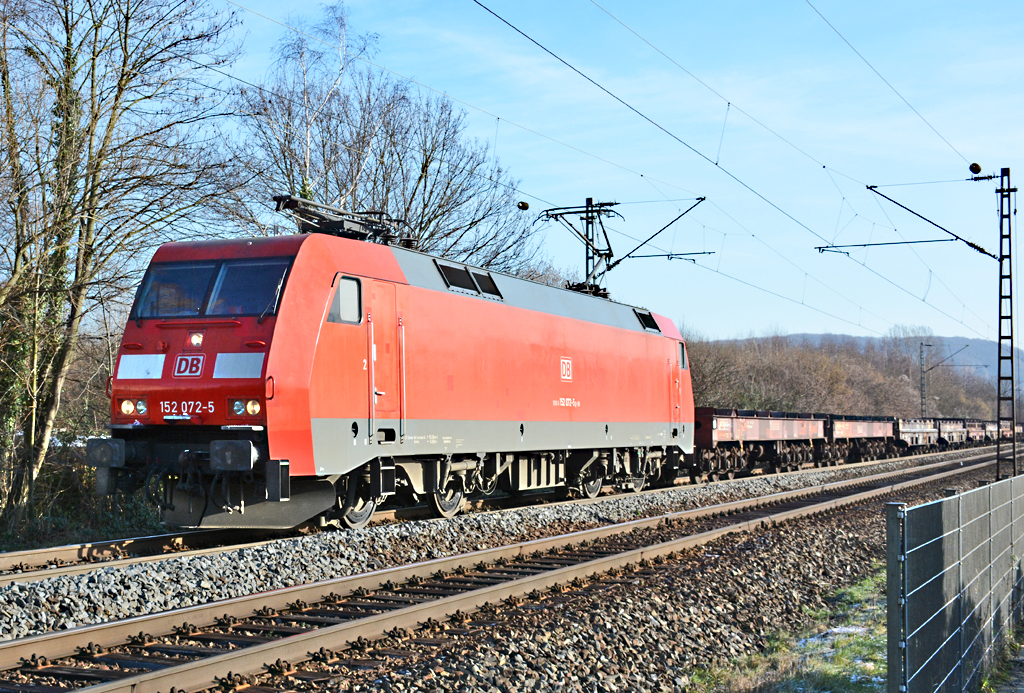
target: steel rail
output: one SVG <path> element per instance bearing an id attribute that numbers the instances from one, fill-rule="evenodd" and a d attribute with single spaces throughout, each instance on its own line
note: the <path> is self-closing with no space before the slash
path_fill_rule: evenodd
<path id="1" fill-rule="evenodd" d="M 265 592 L 164 612 L 48 633 L 0 643 L 0 670 L 12 669 L 35 656 L 53 660 L 74 655 L 78 644 L 91 643 L 104 647 L 119 646 L 141 632 L 168 633 L 185 622 L 209 625 L 224 616 L 241 619 L 251 617 L 258 608 L 284 609 L 296 602 L 317 602 L 327 593 L 377 589 L 384 583 L 403 583 L 415 578 L 425 578 L 439 571 L 449 572 L 460 566 L 519 558 L 537 551 L 545 551 L 625 533 L 635 529 L 655 527 L 666 520 L 676 521 L 732 514 L 887 480 L 913 473 L 925 473 L 957 463 L 951 460 L 905 470 L 897 470 L 873 476 L 835 482 L 758 497 L 676 512 L 468 553 Z M 983 468 L 994 463 L 994 456 L 993 460 L 954 469 L 944 475 L 952 475 Z"/>
<path id="2" fill-rule="evenodd" d="M 233 550 L 257 547 L 276 541 L 276 539 L 269 539 L 241 544 L 233 543 L 208 548 L 172 551 L 165 553 L 102 561 L 39 569 L 27 572 L 0 574 L 0 587 L 14 583 L 23 584 L 58 576 L 77 575 L 106 568 L 116 568 L 183 557 L 207 555 Z"/>
<path id="3" fill-rule="evenodd" d="M 198 540 L 204 543 L 221 541 L 239 533 L 238 529 L 199 529 L 160 535 L 156 535 L 24 550 L 8 552 L 0 552 L 0 571 L 8 571 L 16 569 L 20 564 L 30 567 L 43 566 L 60 561 L 68 563 L 98 561 L 126 553 L 157 550 L 178 551 Z"/>
<path id="4" fill-rule="evenodd" d="M 140 537 L 108 541 L 86 543 L 0 553 L 0 571 L 16 570 L 19 565 L 25 565 L 29 567 L 44 566 L 52 562 L 95 561 L 142 547 L 144 551 L 152 547 L 172 549 L 182 545 L 189 536 L 204 535 L 209 531 L 200 531 Z"/>
<path id="5" fill-rule="evenodd" d="M 234 543 L 242 532 L 252 535 L 253 530 L 223 529 L 208 529 L 39 549 L 0 553 L 0 587 L 15 583 L 23 584 L 52 577 L 77 575 L 108 567 L 114 568 L 177 557 L 196 556 L 263 545 L 275 539 Z M 569 504 L 588 505 L 609 500 L 608 495 L 590 499 L 552 500 L 552 494 L 539 493 L 525 498 L 478 499 L 467 503 L 476 512 L 503 512 L 538 504 L 557 505 Z M 763 475 L 771 478 L 825 471 L 853 470 L 876 465 L 903 461 L 912 462 L 957 452 L 949 450 L 900 458 L 882 459 L 830 467 L 810 467 L 777 475 Z M 427 506 L 379 511 L 372 522 L 434 518 L 433 510 Z M 684 483 L 642 490 L 638 495 L 652 494 L 675 488 L 689 487 Z M 978 453 L 963 460 L 982 458 L 990 446 L 970 449 Z M 189 544 L 216 544 L 207 548 L 188 549 Z M 112 558 L 125 553 L 146 554 L 122 558 Z M 723 480 L 702 485 L 729 483 L 727 479 Z M 273 531 L 277 536 L 287 536 L 287 532 Z M 753 478 L 762 475 L 754 474 L 736 479 Z"/>
<path id="6" fill-rule="evenodd" d="M 525 577 L 354 621 L 326 627 L 173 667 L 88 687 L 90 693 L 158 693 L 174 687 L 179 691 L 199 691 L 216 687 L 216 679 L 229 673 L 246 675 L 264 673 L 268 663 L 280 660 L 293 664 L 311 659 L 312 653 L 320 648 L 343 649 L 359 638 L 374 640 L 395 628 L 414 629 L 430 619 L 438 620 L 459 611 L 472 612 L 489 603 L 525 595 L 535 590 L 547 590 L 579 578 L 587 577 L 698 546 L 728 534 L 782 522 L 861 502 L 992 465 L 992 461 L 880 487 L 841 498 L 830 499 L 803 507 L 765 515 L 701 533 Z"/>
<path id="7" fill-rule="evenodd" d="M 61 575 L 73 575 L 108 567 L 118 567 L 138 563 L 161 560 L 178 556 L 202 555 L 227 550 L 261 545 L 276 540 L 274 538 L 251 541 L 253 530 L 224 529 L 206 529 L 150 536 L 4 553 L 0 553 L 0 587 L 16 582 L 23 583 Z M 138 555 L 125 558 L 111 558 L 124 553 L 142 553 L 153 552 L 149 555 Z M 236 543 L 244 532 L 248 534 L 246 544 Z M 187 549 L 189 545 L 216 544 L 203 548 Z M 273 530 L 277 538 L 284 533 Z M 66 562 L 68 565 L 52 565 Z"/>

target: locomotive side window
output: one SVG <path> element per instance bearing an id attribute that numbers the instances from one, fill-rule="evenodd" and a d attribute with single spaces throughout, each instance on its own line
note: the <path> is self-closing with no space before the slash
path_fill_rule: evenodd
<path id="1" fill-rule="evenodd" d="M 465 268 L 446 265 L 437 262 L 437 265 L 444 279 L 449 287 L 457 288 L 474 293 L 480 293 L 470 274 Z"/>
<path id="2" fill-rule="evenodd" d="M 657 332 L 661 332 L 657 324 L 651 313 L 645 311 L 635 310 L 634 311 L 636 315 L 645 329 Z"/>
<path id="3" fill-rule="evenodd" d="M 688 369 L 687 355 L 686 351 L 685 346 L 681 341 L 678 345 L 679 351 L 679 365 L 680 369 Z"/>
<path id="4" fill-rule="evenodd" d="M 491 296 L 502 298 L 502 296 L 495 283 L 492 277 L 488 274 L 472 272 L 473 277 L 482 292 Z"/>
<path id="5" fill-rule="evenodd" d="M 139 318 L 196 316 L 200 314 L 209 285 L 217 266 L 215 262 L 197 263 L 169 263 L 154 265 L 148 270 L 140 291 L 134 316 Z"/>
<path id="6" fill-rule="evenodd" d="M 472 270 L 467 268 L 444 264 L 434 261 L 448 288 L 471 293 L 478 296 L 482 294 L 488 298 L 503 300 L 503 296 L 489 273 Z"/>
<path id="7" fill-rule="evenodd" d="M 290 261 L 283 258 L 271 258 L 232 262 L 226 262 L 222 265 L 209 300 L 207 315 L 271 315 L 275 312 Z"/>
<path id="8" fill-rule="evenodd" d="M 360 286 L 359 280 L 341 276 L 328 315 L 327 321 L 333 323 L 342 323 L 357 324 L 361 322 L 362 313 L 361 309 Z"/>

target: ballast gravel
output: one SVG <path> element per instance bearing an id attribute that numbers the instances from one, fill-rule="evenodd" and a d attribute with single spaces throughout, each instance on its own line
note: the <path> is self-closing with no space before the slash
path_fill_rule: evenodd
<path id="1" fill-rule="evenodd" d="M 374 644 L 375 648 L 396 648 L 415 652 L 398 666 L 390 664 L 369 670 L 333 666 L 336 681 L 328 685 L 296 685 L 295 680 L 260 682 L 264 685 L 292 688 L 300 693 L 441 692 L 446 691 L 500 693 L 504 691 L 607 693 L 614 691 L 685 691 L 709 686 L 694 684 L 695 672 L 731 666 L 738 658 L 766 650 L 780 634 L 793 634 L 816 624 L 818 614 L 832 606 L 832 595 L 875 572 L 885 559 L 885 503 L 894 500 L 888 497 L 820 516 L 721 537 L 707 544 L 680 552 L 675 558 L 643 569 L 617 571 L 594 577 L 595 583 L 561 592 L 550 591 L 517 604 L 499 603 L 471 617 L 478 623 L 488 623 L 472 635 L 451 640 L 441 650 L 418 648 L 412 641 L 391 637 Z M 942 496 L 941 488 L 973 489 L 985 471 L 902 493 L 899 500 L 914 505 Z M 758 674 L 745 673 L 742 690 L 775 690 L 774 673 L 770 668 Z M 419 638 L 446 638 L 442 626 L 416 632 Z M 712 688 L 731 691 L 728 679 Z"/>
<path id="2" fill-rule="evenodd" d="M 89 573 L 11 584 L 0 589 L 0 641 L 186 607 L 245 595 L 535 539 L 608 524 L 817 485 L 861 475 L 912 466 L 912 462 L 896 460 L 872 465 L 870 469 L 831 468 L 805 474 L 755 477 L 710 485 L 675 487 L 657 493 L 620 495 L 589 504 L 558 504 L 378 526 L 280 540 L 265 545 L 198 556 L 180 557 L 122 567 L 100 567 Z"/>

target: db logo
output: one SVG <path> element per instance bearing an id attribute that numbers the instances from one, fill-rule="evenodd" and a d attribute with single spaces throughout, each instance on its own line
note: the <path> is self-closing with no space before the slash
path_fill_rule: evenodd
<path id="1" fill-rule="evenodd" d="M 176 357 L 173 373 L 173 377 L 201 377 L 205 356 L 202 354 L 195 355 L 183 354 Z"/>
<path id="2" fill-rule="evenodd" d="M 561 380 L 563 381 L 572 382 L 572 362 L 570 357 L 561 357 L 560 366 Z"/>

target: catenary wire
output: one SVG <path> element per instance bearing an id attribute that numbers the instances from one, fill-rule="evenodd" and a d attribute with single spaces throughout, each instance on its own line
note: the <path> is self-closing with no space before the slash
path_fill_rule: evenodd
<path id="1" fill-rule="evenodd" d="M 549 140 L 588 155 L 626 171 L 639 176 L 646 181 L 660 193 L 664 195 L 652 182 L 656 180 L 659 183 L 681 190 L 688 192 L 693 192 L 673 184 L 653 178 L 632 170 L 624 166 L 619 165 L 575 147 L 559 141 L 526 127 L 506 119 L 505 122 L 531 133 L 536 134 Z M 347 53 L 352 57 L 356 58 L 396 76 L 436 93 L 443 94 L 448 98 L 475 110 L 486 114 L 491 117 L 498 118 L 499 116 L 469 103 L 453 97 L 418 81 L 404 76 L 396 72 L 379 65 L 360 56 Z M 294 32 L 333 48 L 338 49 L 338 46 L 318 37 L 313 36 L 296 28 L 274 19 L 240 4 L 234 0 L 224 0 L 227 2 L 239 8 L 254 14 Z M 801 226 L 816 235 L 814 231 L 790 215 L 766 198 L 761 195 L 723 168 L 721 170 L 759 197 Z M 501 18 L 476 0 L 477 4 L 508 25 L 550 54 L 593 83 L 598 86 L 608 94 L 613 95 L 588 77 L 587 77 L 567 63 L 548 51 L 524 34 Z M 682 143 L 696 153 L 710 162 L 710 159 L 678 138 L 673 135 L 672 137 Z M 863 311 L 864 308 L 850 299 L 844 296 L 842 297 Z M 615 98 L 639 114 L 640 113 L 617 97 Z M 645 118 L 668 134 L 672 135 L 665 130 L 649 119 L 643 116 Z M 843 296 L 829 287 L 828 287 L 838 295 Z"/>
<path id="2" fill-rule="evenodd" d="M 828 166 L 817 159 L 805 150 L 801 148 L 753 116 L 734 104 L 731 100 L 716 90 L 670 56 L 630 26 L 609 11 L 595 0 L 589 1 L 609 17 L 635 36 L 644 43 L 704 87 L 713 94 L 728 104 L 727 108 L 730 107 L 738 111 L 747 117 L 752 121 L 812 161 L 821 166 L 843 199 L 850 207 L 854 214 L 858 214 L 844 194 L 832 175 L 833 172 L 855 182 L 862 183 L 859 180 L 834 168 Z M 957 301 L 961 302 L 962 306 L 966 307 L 966 303 L 954 292 L 941 279 L 915 250 L 914 255 L 931 274 L 936 276 L 936 278 Z M 989 329 L 993 329 L 971 309 L 967 308 L 979 321 Z M 931 181 L 927 183 L 952 182 L 954 181 Z M 895 185 L 912 185 L 911 184 L 897 184 Z M 919 299 L 923 302 L 928 303 L 923 299 Z M 717 159 L 714 163 L 718 165 Z M 895 232 L 895 227 L 892 227 Z M 964 324 L 961 319 L 961 324 Z"/>
<path id="3" fill-rule="evenodd" d="M 503 18 L 478 0 L 471 0 L 476 4 L 517 33 L 593 85 L 659 130 L 688 149 L 695 154 L 720 170 L 729 177 L 767 204 L 821 240 L 827 242 L 825 238 L 776 204 L 725 168 L 630 104 L 547 48 Z"/>
<path id="4" fill-rule="evenodd" d="M 966 163 L 969 163 L 966 157 L 963 156 L 929 121 L 905 98 L 895 88 L 839 31 L 809 0 L 804 0 L 808 5 L 865 64 L 919 117 L 940 139 Z"/>
<path id="5" fill-rule="evenodd" d="M 964 302 L 942 279 L 913 247 L 908 248 L 929 272 L 929 276 L 934 278 L 969 312 L 989 331 L 993 330 L 992 326 L 988 323 Z M 858 211 L 852 204 L 829 172 L 826 168 L 829 177 L 847 205 L 854 214 L 872 223 L 873 227 L 888 228 L 897 234 L 901 240 L 907 240 L 897 228 L 885 210 L 878 201 L 877 196 L 873 198 L 878 204 L 880 210 L 889 223 L 888 227 L 873 221 Z M 855 262 L 911 296 L 942 313 L 981 336 L 981 334 L 966 324 L 962 318 L 958 320 L 927 301 L 925 297 L 920 297 L 870 268 L 866 265 L 866 250 L 864 261 L 859 261 L 848 255 L 847 258 Z"/>
<path id="6" fill-rule="evenodd" d="M 908 247 L 913 254 L 929 272 L 949 293 L 955 299 L 986 328 L 991 331 L 993 327 L 972 309 L 944 282 L 939 274 L 933 270 L 915 248 Z M 872 198 L 878 203 L 879 208 L 889 223 L 889 227 L 870 220 L 869 218 L 859 212 L 848 199 L 829 172 L 829 177 L 847 204 L 854 214 L 869 221 L 875 226 L 891 229 L 902 241 L 907 241 L 906 237 L 900 232 L 876 197 Z M 866 252 L 865 259 L 861 264 L 866 267 Z M 921 297 L 922 302 L 928 303 L 925 299 Z M 961 318 L 960 323 L 967 326 Z"/>
<path id="7" fill-rule="evenodd" d="M 207 65 L 203 63 L 199 63 L 199 62 L 195 60 L 190 60 L 198 64 L 201 64 L 202 67 L 207 68 L 217 73 L 234 80 L 238 80 L 239 81 L 255 88 L 258 88 L 269 93 L 275 93 L 269 90 L 268 90 L 263 87 L 247 82 L 246 81 L 236 77 L 237 76 L 230 75 L 224 72 L 210 66 L 205 66 Z M 275 24 L 278 24 L 291 30 L 303 35 L 308 36 L 299 31 L 287 26 L 288 25 L 284 25 L 278 21 L 268 18 L 270 17 L 265 17 L 265 15 L 260 14 L 260 13 L 245 7 L 235 2 L 231 2 L 231 0 L 226 0 L 232 4 L 236 5 L 247 11 L 252 11 L 257 14 L 261 16 L 263 16 L 269 20 L 274 21 Z M 527 197 L 533 198 L 542 202 L 544 202 L 547 204 L 552 204 L 537 197 L 516 188 L 512 188 L 510 187 L 512 186 L 506 186 L 512 189 L 514 189 Z M 325 44 L 330 46 L 331 44 L 321 39 L 317 39 L 315 40 L 320 41 Z M 746 282 L 740 279 L 736 279 L 741 281 L 741 283 L 750 285 L 750 283 L 744 283 Z M 675 185 L 671 183 L 665 183 L 671 186 L 679 188 Z M 493 182 L 496 182 L 492 179 L 494 178 L 487 177 L 487 179 Z M 417 84 L 421 84 L 413 80 L 409 80 Z M 397 75 L 397 73 L 393 73 L 392 71 L 386 71 L 391 73 Z M 425 85 L 420 85 L 425 87 L 426 88 L 431 89 L 430 88 Z M 279 94 L 274 94 L 280 97 L 282 96 Z M 376 63 L 375 66 L 381 69 L 380 66 L 376 66 Z M 466 104 L 471 106 L 473 108 L 472 104 Z M 352 149 L 352 147 L 348 147 L 346 148 Z M 647 177 L 641 175 L 640 173 L 641 176 L 646 178 Z M 524 128 L 524 129 L 529 130 L 528 128 Z M 948 317 L 948 313 L 943 313 L 946 314 Z M 333 46 L 337 48 L 339 46 Z M 499 118 L 496 115 L 495 118 Z M 722 274 L 727 276 L 726 274 L 722 273 Z M 316 38 L 314 37 L 308 37 L 311 38 Z M 437 91 L 432 89 L 430 90 Z M 460 100 L 458 99 L 453 99 L 456 100 Z M 661 182 L 665 182 L 663 181 L 658 181 Z M 375 64 L 373 63 L 371 62 L 371 64 Z M 620 168 L 624 168 L 626 167 L 622 167 Z M 913 296 L 913 294 L 909 295 Z M 841 318 L 839 319 L 843 319 L 845 318 Z M 401 77 L 400 75 L 397 76 Z M 720 206 L 719 209 L 721 210 Z M 513 125 L 515 125 L 514 122 Z M 717 204 L 716 207 L 718 207 Z M 860 309 L 863 310 L 863 308 Z M 556 141 L 558 140 L 553 140 Z M 572 145 L 567 145 L 570 146 Z M 366 153 L 361 153 L 364 154 Z"/>
<path id="8" fill-rule="evenodd" d="M 825 168 L 856 182 L 861 182 L 849 175 L 828 166 L 769 126 L 738 106 L 730 99 L 722 94 L 685 67 L 614 14 L 594 0 L 590 0 L 590 2 L 642 42 L 674 65 L 732 108 L 811 161 Z"/>
<path id="9" fill-rule="evenodd" d="M 276 96 L 280 98 L 284 98 L 285 100 L 292 101 L 286 97 L 266 88 L 262 86 L 254 84 L 236 76 L 214 67 L 200 62 L 190 58 L 186 56 L 178 56 L 178 57 L 186 59 L 193 63 L 206 69 L 209 69 L 214 72 L 223 76 L 227 77 L 231 79 L 268 93 L 274 94 Z M 739 282 L 743 284 L 751 287 L 765 292 L 793 302 L 802 305 L 807 305 L 807 304 L 800 302 L 794 300 L 772 291 L 758 286 L 744 280 L 740 279 L 719 271 L 720 270 L 713 270 L 709 268 L 704 268 L 716 273 Z M 304 34 L 293 28 L 271 19 L 257 12 L 251 10 L 234 2 L 231 0 L 226 1 L 239 7 L 244 10 L 252 12 L 258 15 L 283 26 L 304 35 L 309 36 L 306 34 Z M 546 204 L 553 204 L 543 199 L 525 192 L 517 188 L 499 183 L 498 184 L 508 188 L 517 192 L 524 195 L 545 203 Z M 806 306 L 816 311 L 835 318 L 852 325 L 856 325 L 864 327 L 858 323 L 854 323 L 844 318 L 839 317 L 813 307 L 814 306 Z M 361 150 L 357 150 L 346 145 L 341 145 L 351 151 L 366 154 Z M 380 69 L 383 69 L 391 73 L 401 77 L 399 74 L 376 65 L 372 63 L 369 63 Z M 664 181 L 659 181 L 665 184 L 678 189 L 683 189 L 670 183 L 662 182 Z M 516 125 L 520 127 L 525 130 L 531 132 L 535 132 L 528 128 L 524 128 L 514 123 L 511 124 Z M 425 88 L 430 89 L 438 93 L 442 93 L 424 85 L 420 85 Z M 331 44 L 320 39 L 315 39 L 330 46 Z M 633 237 L 620 231 L 617 232 L 628 237 L 632 238 Z M 486 177 L 489 181 L 497 183 L 497 181 L 495 181 L 490 177 Z M 716 203 L 715 205 L 718 209 L 724 213 L 724 209 L 723 211 Z M 551 140 L 557 142 L 557 140 L 553 140 L 553 138 L 548 138 L 543 135 L 539 135 Z M 408 80 L 419 85 L 420 83 L 413 80 Z M 454 98 L 453 100 L 459 101 L 459 103 L 466 103 Z M 646 179 L 647 177 L 641 174 L 637 174 Z M 880 316 L 875 315 L 875 317 L 881 319 Z M 863 307 L 858 306 L 863 312 Z M 471 104 L 465 104 L 474 108 Z M 569 145 L 565 145 L 575 149 L 577 149 Z M 616 165 L 612 162 L 607 162 L 613 164 L 611 165 Z M 628 170 L 621 166 L 618 167 Z M 725 234 L 723 234 L 723 242 L 724 238 Z M 870 314 L 874 315 L 874 314 L 869 311 Z M 865 327 L 865 329 L 871 329 L 866 327 Z M 481 108 L 476 110 L 482 110 Z M 496 118 L 499 116 L 493 116 Z M 583 150 L 577 150 L 582 152 Z M 594 158 L 600 158 L 599 156 Z M 650 202 L 656 202 L 655 200 Z M 730 216 L 727 213 L 726 216 Z M 855 302 L 854 305 L 858 305 Z M 317 38 L 315 37 L 309 37 L 312 38 Z M 476 175 L 481 175 L 479 174 L 473 174 Z M 511 122 L 510 120 L 506 122 Z M 540 134 L 539 132 L 535 134 Z M 825 286 L 827 288 L 831 288 L 829 287 Z M 732 220 L 735 222 L 735 219 Z M 289 125 L 289 129 L 291 129 L 290 127 Z M 826 286 L 824 284 L 821 285 Z M 839 296 L 838 292 L 836 292 Z M 338 46 L 333 46 L 336 47 Z M 368 62 L 370 61 L 365 61 Z M 724 243 L 723 246 L 724 248 Z M 848 300 L 850 299 L 845 299 Z"/>
<path id="10" fill-rule="evenodd" d="M 929 269 L 930 275 L 934 277 L 949 293 L 961 303 L 962 307 L 972 314 L 983 326 L 991 332 L 995 329 L 983 318 L 979 315 L 964 302 L 957 295 L 942 279 L 938 274 L 933 272 L 929 266 L 918 253 L 916 249 L 911 246 L 907 248 L 921 261 L 923 265 Z M 901 240 L 906 241 L 905 237 L 895 226 L 876 196 L 875 200 L 883 214 L 890 223 L 890 227 L 897 235 Z M 866 252 L 865 259 L 862 264 L 866 267 Z M 966 325 L 961 318 L 960 323 Z M 928 302 L 921 298 L 922 302 Z"/>
<path id="11" fill-rule="evenodd" d="M 491 118 L 498 118 L 497 114 L 458 98 L 450 94 L 376 63 L 363 56 L 351 53 L 346 50 L 345 53 L 351 57 L 433 93 L 443 96 L 472 110 L 486 115 Z M 502 122 L 598 161 L 637 176 L 645 175 L 624 165 L 608 159 L 503 117 Z M 280 26 L 286 29 L 335 49 L 339 46 L 245 6 L 233 0 L 223 0 L 225 2 Z M 660 183 L 689 194 L 697 195 L 693 191 L 672 183 L 652 178 Z"/>
<path id="12" fill-rule="evenodd" d="M 178 56 L 206 69 L 209 69 L 216 73 L 243 84 L 266 93 L 271 94 L 286 101 L 299 105 L 297 102 L 279 93 L 260 85 L 248 81 L 219 69 L 202 63 L 186 56 Z M 781 298 L 792 301 L 794 300 L 783 295 L 766 288 L 760 287 L 744 280 L 739 279 L 725 273 L 707 268 L 711 271 L 750 287 Z M 799 303 L 806 307 L 844 322 L 851 324 L 857 324 L 848 320 L 821 310 L 807 304 Z M 525 192 L 517 188 L 511 188 L 511 186 L 507 186 L 519 193 L 553 206 L 553 203 Z M 342 144 L 343 147 L 357 153 L 365 154 L 366 152 Z M 623 204 L 641 204 L 653 202 L 662 202 L 657 200 L 652 201 L 639 201 L 631 203 L 620 203 Z M 627 234 L 620 231 L 615 231 L 621 235 L 638 240 Z M 286 125 L 286 129 L 290 130 L 295 134 L 293 129 L 290 125 Z M 688 198 L 678 198 L 681 200 L 685 200 Z M 250 114 L 258 116 L 259 114 Z M 487 178 L 493 182 L 493 179 Z M 647 181 L 647 177 L 643 176 Z M 215 87 L 210 87 L 215 89 Z"/>
<path id="13" fill-rule="evenodd" d="M 823 242 L 828 243 L 827 239 L 773 202 L 725 168 L 670 131 L 553 52 L 496 13 L 478 0 L 471 0 L 477 5 L 524 38 L 637 115 L 665 134 L 720 170 L 754 195 Z M 872 273 L 952 320 L 963 325 L 981 336 L 981 334 L 962 321 L 912 293 L 863 263 L 858 263 Z"/>
<path id="14" fill-rule="evenodd" d="M 719 269 L 712 268 L 693 261 L 691 264 L 749 287 L 803 307 L 845 323 L 865 329 L 879 335 L 883 333 L 857 322 L 850 320 L 777 292 L 724 272 Z M 607 227 L 611 231 L 639 243 L 639 239 L 614 227 Z M 652 248 L 664 253 L 669 252 L 657 245 L 651 244 Z"/>
<path id="15" fill-rule="evenodd" d="M 812 279 L 818 284 L 850 304 L 892 326 L 895 323 L 865 308 L 860 304 L 830 287 L 820 279 L 809 272 L 770 244 L 765 241 L 756 233 L 742 224 L 713 200 L 711 204 L 737 226 L 750 234 L 756 241 L 786 262 L 792 265 Z"/>

